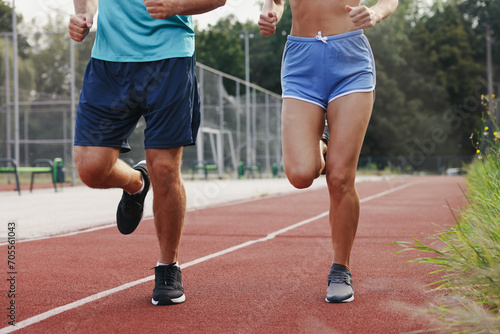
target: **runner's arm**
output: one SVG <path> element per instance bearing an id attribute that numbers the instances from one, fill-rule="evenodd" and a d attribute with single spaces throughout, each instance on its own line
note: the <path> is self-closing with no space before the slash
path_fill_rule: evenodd
<path id="1" fill-rule="evenodd" d="M 148 12 L 152 18 L 161 19 L 167 18 L 176 15 L 193 15 L 206 13 L 226 4 L 226 0 L 143 0 Z"/>
<path id="2" fill-rule="evenodd" d="M 264 3 L 261 14 L 258 22 L 260 30 L 262 35 L 267 36 L 273 35 L 276 31 L 276 24 L 280 21 L 283 14 L 284 6 L 284 0 L 266 0 Z"/>
<path id="3" fill-rule="evenodd" d="M 381 22 L 390 16 L 396 9 L 398 5 L 398 0 L 379 0 L 375 5 L 369 8 L 365 6 L 361 6 L 353 7 L 346 5 L 346 11 L 348 12 L 351 19 L 358 29 L 364 29 L 371 28 L 377 24 L 377 23 Z"/>
<path id="4" fill-rule="evenodd" d="M 68 26 L 70 36 L 74 41 L 79 42 L 83 41 L 88 34 L 90 29 L 93 24 L 93 18 L 97 10 L 98 0 L 74 0 L 75 15 L 70 18 L 70 22 Z"/>

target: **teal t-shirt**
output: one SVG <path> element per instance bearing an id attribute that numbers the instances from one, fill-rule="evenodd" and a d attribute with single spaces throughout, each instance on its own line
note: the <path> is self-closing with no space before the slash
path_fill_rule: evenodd
<path id="1" fill-rule="evenodd" d="M 152 19 L 147 11 L 143 0 L 100 0 L 97 23 L 97 33 L 92 52 L 92 58 L 115 62 L 138 62 L 155 61 L 169 58 L 190 57 L 194 54 L 194 30 L 191 16 L 183 16 L 177 15 L 164 19 Z"/>

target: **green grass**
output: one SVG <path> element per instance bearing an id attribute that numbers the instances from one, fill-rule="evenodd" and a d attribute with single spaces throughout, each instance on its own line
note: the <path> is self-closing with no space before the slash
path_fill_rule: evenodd
<path id="1" fill-rule="evenodd" d="M 440 327 L 431 331 L 441 333 L 500 333 L 500 158 L 498 128 L 494 135 L 490 129 L 485 128 L 483 141 L 476 160 L 470 165 L 467 180 L 468 190 L 464 193 L 469 203 L 467 207 L 457 212 L 451 211 L 455 216 L 455 224 L 447 230 L 432 237 L 432 245 L 427 245 L 416 239 L 412 242 L 396 242 L 407 250 L 419 250 L 427 255 L 412 261 L 432 264 L 436 266 L 441 279 L 433 284 L 434 288 L 446 292 L 440 305 L 431 305 L 427 311 L 436 316 Z"/>

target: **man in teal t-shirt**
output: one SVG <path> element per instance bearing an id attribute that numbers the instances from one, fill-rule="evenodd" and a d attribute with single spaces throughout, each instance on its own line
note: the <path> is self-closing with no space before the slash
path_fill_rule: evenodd
<path id="1" fill-rule="evenodd" d="M 154 192 L 153 212 L 160 249 L 160 254 L 155 270 L 155 284 L 152 301 L 154 305 L 178 304 L 185 301 L 180 268 L 177 259 L 186 206 L 186 196 L 180 172 L 183 147 L 195 144 L 200 121 L 199 99 L 195 71 L 194 46 L 194 31 L 191 15 L 205 13 L 225 4 L 225 0 L 195 0 L 191 1 L 159 0 L 101 0 L 98 5 L 97 32 L 91 58 L 86 68 L 76 119 L 74 149 L 75 165 L 83 182 L 91 188 L 122 188 L 123 192 L 116 214 L 118 230 L 124 234 L 130 234 L 136 229 L 143 217 L 144 201 L 151 184 Z M 74 41 L 81 42 L 88 34 L 97 11 L 96 0 L 74 0 L 75 15 L 70 18 L 69 33 Z M 142 115 L 146 121 L 145 138 L 146 160 L 140 162 L 133 168 L 118 158 L 120 152 L 129 152 L 128 138 Z"/>

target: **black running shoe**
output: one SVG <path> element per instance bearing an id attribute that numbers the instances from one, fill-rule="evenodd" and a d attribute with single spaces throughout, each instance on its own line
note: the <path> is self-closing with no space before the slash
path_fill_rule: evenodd
<path id="1" fill-rule="evenodd" d="M 155 288 L 153 289 L 152 304 L 155 305 L 169 305 L 182 303 L 185 301 L 185 297 L 182 282 L 182 276 L 181 269 L 174 264 L 172 264 L 165 266 L 160 266 L 154 267 L 155 271 Z"/>
<path id="2" fill-rule="evenodd" d="M 350 302 L 354 300 L 354 292 L 352 282 L 352 276 L 345 266 L 336 264 L 333 264 L 330 270 L 330 274 L 328 276 L 328 287 L 326 297 L 326 301 L 330 303 L 337 303 Z"/>
<path id="3" fill-rule="evenodd" d="M 145 182 L 143 191 L 139 194 L 131 195 L 128 192 L 124 191 L 118 206 L 116 220 L 117 218 L 117 227 L 122 234 L 130 234 L 137 228 L 143 217 L 144 205 L 145 198 L 150 187 L 150 182 L 145 159 L 136 165 L 134 169 L 140 171 L 143 177 L 143 181 Z"/>
<path id="4" fill-rule="evenodd" d="M 329 129 L 327 124 L 325 124 L 325 127 L 324 132 L 321 138 L 321 139 L 328 147 L 329 141 Z M 326 174 L 326 158 L 327 152 L 325 152 L 323 156 L 324 156 L 325 166 L 325 168 L 323 169 L 321 174 L 324 175 Z"/>

